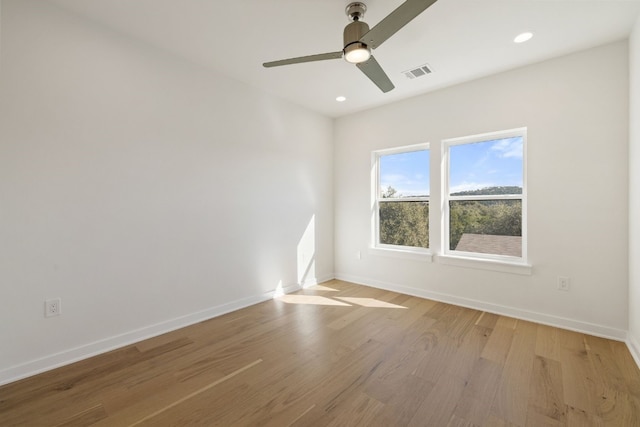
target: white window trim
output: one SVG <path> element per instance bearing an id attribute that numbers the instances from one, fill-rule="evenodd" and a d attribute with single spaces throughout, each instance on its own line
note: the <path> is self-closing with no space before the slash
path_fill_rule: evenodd
<path id="1" fill-rule="evenodd" d="M 493 132 L 463 137 L 442 140 L 441 147 L 441 173 L 442 191 L 441 204 L 442 255 L 438 255 L 438 261 L 447 264 L 457 265 L 475 268 L 484 268 L 521 274 L 531 274 L 532 267 L 527 262 L 527 166 L 526 156 L 527 150 L 527 127 L 503 131 Z M 449 183 L 450 162 L 449 155 L 449 147 L 459 145 L 507 138 L 521 136 L 523 140 L 523 190 L 521 195 L 456 196 L 450 196 Z M 449 201 L 454 200 L 522 200 L 522 257 L 513 257 L 489 254 L 473 253 L 451 250 L 449 248 Z"/>
<path id="2" fill-rule="evenodd" d="M 532 265 L 523 262 L 507 261 L 503 261 L 488 258 L 484 259 L 473 257 L 465 257 L 462 253 L 454 256 L 450 255 L 439 255 L 436 257 L 438 263 L 442 264 L 462 267 L 479 269 L 509 273 L 523 275 L 531 275 L 533 270 Z"/>
<path id="3" fill-rule="evenodd" d="M 368 252 L 369 254 L 396 258 L 413 260 L 423 262 L 433 262 L 433 255 L 430 250 L 423 248 L 408 247 L 393 245 L 379 245 L 375 247 L 369 247 Z"/>
<path id="4" fill-rule="evenodd" d="M 372 153 L 372 166 L 371 171 L 372 187 L 371 202 L 372 206 L 371 213 L 372 226 L 371 243 L 368 252 L 374 255 L 378 255 L 415 260 L 425 262 L 432 262 L 433 256 L 430 248 L 422 248 L 406 246 L 382 244 L 379 240 L 379 211 L 380 179 L 379 161 L 380 157 L 395 154 L 426 150 L 430 150 L 429 142 L 397 147 L 389 149 L 377 150 Z M 390 198 L 384 202 L 413 201 L 427 201 L 431 210 L 430 196 L 424 197 Z"/>

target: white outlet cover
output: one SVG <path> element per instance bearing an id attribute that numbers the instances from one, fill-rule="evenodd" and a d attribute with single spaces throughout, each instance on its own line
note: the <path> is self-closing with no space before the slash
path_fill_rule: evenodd
<path id="1" fill-rule="evenodd" d="M 559 276 L 557 282 L 557 284 L 558 290 L 565 291 L 569 291 L 570 285 L 570 278 L 568 277 Z"/>
<path id="2" fill-rule="evenodd" d="M 61 314 L 61 299 L 59 298 L 53 298 L 55 299 L 50 299 L 45 301 L 45 317 L 50 317 L 57 316 Z"/>

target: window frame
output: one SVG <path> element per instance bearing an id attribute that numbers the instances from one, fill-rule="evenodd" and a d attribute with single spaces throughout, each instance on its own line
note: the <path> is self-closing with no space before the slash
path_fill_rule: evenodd
<path id="1" fill-rule="evenodd" d="M 462 137 L 443 139 L 441 145 L 441 153 L 442 159 L 441 178 L 442 186 L 441 207 L 442 253 L 444 258 L 455 259 L 464 259 L 476 261 L 487 261 L 493 263 L 521 265 L 528 265 L 528 258 L 527 249 L 528 245 L 527 230 L 527 128 L 523 127 L 502 131 L 492 132 Z M 455 146 L 503 139 L 512 137 L 522 137 L 523 141 L 522 166 L 522 194 L 516 195 L 478 195 L 450 196 L 450 147 Z M 474 252 L 460 251 L 450 249 L 450 201 L 481 201 L 483 200 L 521 200 L 522 217 L 521 219 L 522 237 L 521 257 Z"/>
<path id="2" fill-rule="evenodd" d="M 431 261 L 431 249 L 420 247 L 399 245 L 385 244 L 380 242 L 380 203 L 407 202 L 417 201 L 421 202 L 426 201 L 431 211 L 431 188 L 429 188 L 429 196 L 381 198 L 380 177 L 380 158 L 390 155 L 415 152 L 420 151 L 429 151 L 429 158 L 431 163 L 431 155 L 430 142 L 416 144 L 388 149 L 377 150 L 372 152 L 372 207 L 372 231 L 370 251 L 376 254 L 427 261 Z M 427 165 L 430 177 L 429 182 L 431 187 L 431 165 Z M 431 238 L 429 238 L 429 246 L 431 246 Z"/>

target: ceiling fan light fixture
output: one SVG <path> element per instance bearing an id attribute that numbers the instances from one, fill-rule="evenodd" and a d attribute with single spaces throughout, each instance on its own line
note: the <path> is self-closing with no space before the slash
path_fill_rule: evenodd
<path id="1" fill-rule="evenodd" d="M 344 57 L 347 62 L 355 64 L 366 62 L 371 57 L 371 53 L 369 48 L 365 44 L 358 42 L 356 42 L 349 45 L 344 48 Z"/>

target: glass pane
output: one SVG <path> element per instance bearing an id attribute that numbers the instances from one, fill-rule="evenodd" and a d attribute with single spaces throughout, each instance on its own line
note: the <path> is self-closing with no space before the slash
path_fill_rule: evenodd
<path id="1" fill-rule="evenodd" d="M 522 256 L 522 205 L 521 200 L 490 200 L 486 201 L 450 201 L 450 249 L 460 251 L 520 257 Z"/>
<path id="2" fill-rule="evenodd" d="M 429 214 L 429 205 L 427 201 L 407 202 L 381 202 L 379 209 L 379 220 L 380 244 L 398 245 L 427 248 L 429 247 L 429 228 L 428 224 Z"/>
<path id="3" fill-rule="evenodd" d="M 380 177 L 379 188 L 381 193 L 380 197 L 384 198 L 395 197 L 406 197 L 429 196 L 429 150 L 420 150 L 416 151 L 381 156 L 379 159 Z"/>
<path id="4" fill-rule="evenodd" d="M 449 150 L 450 158 L 450 174 L 449 187 L 451 195 L 478 195 L 511 194 L 522 194 L 523 178 L 523 136 L 450 146 Z"/>

